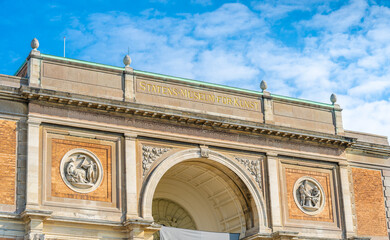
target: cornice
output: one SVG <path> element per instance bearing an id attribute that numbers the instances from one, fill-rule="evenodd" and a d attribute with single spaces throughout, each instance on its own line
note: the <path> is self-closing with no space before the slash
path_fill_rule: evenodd
<path id="1" fill-rule="evenodd" d="M 350 146 L 351 151 L 352 150 L 357 150 L 366 153 L 379 155 L 390 156 L 390 146 L 382 145 L 378 144 L 368 143 L 359 141 L 355 141 L 357 142 Z"/>
<path id="2" fill-rule="evenodd" d="M 294 139 L 323 144 L 331 145 L 339 147 L 349 147 L 355 143 L 357 139 L 348 137 L 285 127 L 266 124 L 223 117 L 214 116 L 209 114 L 194 113 L 189 111 L 182 111 L 130 102 L 119 101 L 62 92 L 26 86 L 20 87 L 20 95 L 29 101 L 61 105 L 66 106 L 72 106 L 100 111 L 110 112 L 131 115 L 139 117 L 163 120 L 174 123 L 185 124 L 195 126 L 209 127 L 234 131 L 250 134 L 257 134 L 273 136 L 288 139 Z"/>

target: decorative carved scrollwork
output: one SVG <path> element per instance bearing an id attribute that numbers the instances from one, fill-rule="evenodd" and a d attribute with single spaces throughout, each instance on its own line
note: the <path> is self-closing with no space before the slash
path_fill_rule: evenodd
<path id="1" fill-rule="evenodd" d="M 315 215 L 321 212 L 324 206 L 325 201 L 324 200 L 325 195 L 321 185 L 318 181 L 313 178 L 309 177 L 302 177 L 298 179 L 294 185 L 294 189 L 293 191 L 295 203 L 296 203 L 300 210 L 309 215 Z"/>
<path id="2" fill-rule="evenodd" d="M 143 145 L 142 148 L 143 153 L 142 154 L 142 161 L 143 175 L 145 176 L 153 162 L 158 159 L 161 155 L 172 149 L 170 148 L 165 148 L 149 146 Z"/>
<path id="3" fill-rule="evenodd" d="M 236 160 L 246 167 L 246 168 L 255 179 L 255 180 L 258 184 L 260 188 L 261 190 L 262 188 L 262 184 L 261 165 L 261 159 L 252 160 L 248 159 L 241 158 L 239 157 L 235 157 Z"/>
<path id="4" fill-rule="evenodd" d="M 98 187 L 102 181 L 103 175 L 103 169 L 99 159 L 91 152 L 85 149 L 73 149 L 65 154 L 61 161 L 60 168 L 61 176 L 63 180 L 68 187 L 74 191 L 82 193 L 86 193 L 94 191 Z"/>

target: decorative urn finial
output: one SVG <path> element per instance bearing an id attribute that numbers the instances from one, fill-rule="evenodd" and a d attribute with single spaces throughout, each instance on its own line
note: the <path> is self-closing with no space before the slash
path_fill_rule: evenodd
<path id="1" fill-rule="evenodd" d="M 123 64 L 124 63 L 126 67 L 129 67 L 131 63 L 131 59 L 129 55 L 126 55 L 123 60 Z"/>
<path id="2" fill-rule="evenodd" d="M 267 88 L 267 84 L 263 79 L 260 84 L 260 87 L 263 93 Z"/>
<path id="3" fill-rule="evenodd" d="M 330 101 L 331 101 L 333 105 L 335 104 L 337 100 L 337 97 L 333 92 L 330 97 Z"/>
<path id="4" fill-rule="evenodd" d="M 31 42 L 31 46 L 33 50 L 37 50 L 37 49 L 39 46 L 39 40 L 38 42 L 37 38 L 34 38 Z"/>

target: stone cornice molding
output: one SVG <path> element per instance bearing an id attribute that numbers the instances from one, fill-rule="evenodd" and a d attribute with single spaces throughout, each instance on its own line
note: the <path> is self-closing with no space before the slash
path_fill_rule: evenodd
<path id="1" fill-rule="evenodd" d="M 360 142 L 362 141 L 356 141 L 350 148 L 353 150 L 357 150 L 366 153 L 381 155 L 388 156 L 389 158 L 390 152 L 390 146 L 383 145 L 370 143 Z"/>
<path id="2" fill-rule="evenodd" d="M 82 95 L 65 93 L 57 91 L 31 87 L 26 86 L 22 86 L 20 90 L 20 94 L 29 101 L 36 101 L 44 103 L 65 105 L 116 113 L 133 115 L 133 116 L 157 119 L 167 121 L 174 123 L 186 124 L 194 126 L 209 127 L 217 129 L 222 129 L 243 132 L 249 134 L 256 134 L 267 135 L 289 139 L 293 139 L 330 145 L 340 147 L 348 147 L 352 145 L 356 142 L 355 138 L 303 130 L 272 125 L 222 117 L 218 117 L 207 114 L 201 114 L 188 111 L 181 111 L 159 107 L 151 106 L 138 103 L 126 102 L 104 99 Z"/>
<path id="3" fill-rule="evenodd" d="M 52 215 L 52 211 L 46 210 L 26 210 L 20 214 L 21 218 L 26 220 L 29 219 L 40 219 L 44 220 L 48 218 Z"/>

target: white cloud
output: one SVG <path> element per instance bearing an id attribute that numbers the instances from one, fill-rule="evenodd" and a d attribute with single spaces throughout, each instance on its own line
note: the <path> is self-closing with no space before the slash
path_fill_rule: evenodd
<path id="1" fill-rule="evenodd" d="M 213 4 L 212 1 L 213 0 L 191 0 L 191 3 L 196 4 L 198 4 L 204 6 L 208 6 Z"/>
<path id="2" fill-rule="evenodd" d="M 229 4 L 225 4 L 214 12 L 207 13 L 196 15 L 194 19 L 194 23 L 196 24 L 194 33 L 199 37 L 208 38 L 218 38 L 227 37 L 243 33 L 247 33 L 248 30 L 251 30 L 261 28 L 263 25 L 262 21 L 252 12 L 244 5 L 237 3 L 231 3 Z"/>
<path id="3" fill-rule="evenodd" d="M 354 0 L 332 10 L 330 1 L 303 1 L 298 4 L 294 1 L 277 1 L 253 2 L 253 10 L 241 3 L 225 4 L 213 11 L 209 12 L 168 17 L 152 9 L 146 10 L 139 16 L 131 16 L 124 13 L 116 12 L 92 14 L 83 25 L 76 19 L 66 33 L 71 48 L 80 49 L 79 58 L 116 65 L 122 65 L 121 61 L 129 46 L 134 68 L 149 71 L 248 88 L 257 90 L 262 78 L 268 82 L 269 90 L 274 93 L 329 103 L 329 97 L 332 92 L 338 93 L 340 106 L 344 108 L 344 127 L 348 129 L 390 135 L 390 118 L 386 117 L 390 109 L 389 97 L 390 87 L 390 9 L 386 7 L 370 4 L 363 0 Z M 301 45 L 296 47 L 279 39 L 277 33 L 272 32 L 272 22 L 281 21 L 292 11 L 312 12 L 312 17 L 305 20 L 295 19 L 290 25 L 295 28 Z"/>
<path id="4" fill-rule="evenodd" d="M 309 27 L 318 28 L 322 28 L 328 31 L 333 32 L 344 32 L 354 27 L 359 25 L 361 20 L 364 16 L 366 10 L 368 6 L 366 0 L 350 0 L 350 4 L 344 6 L 339 9 L 328 14 L 319 14 L 315 15 L 312 19 L 306 21 L 302 21 L 302 25 L 303 24 Z"/>

